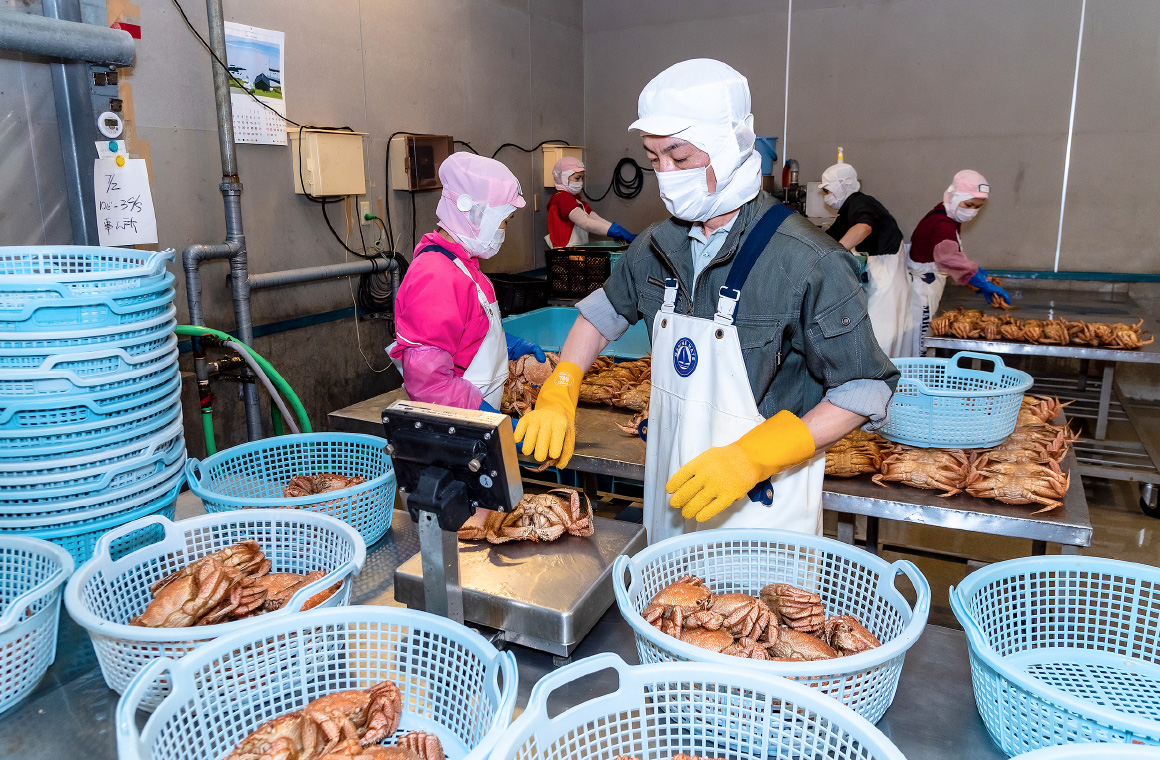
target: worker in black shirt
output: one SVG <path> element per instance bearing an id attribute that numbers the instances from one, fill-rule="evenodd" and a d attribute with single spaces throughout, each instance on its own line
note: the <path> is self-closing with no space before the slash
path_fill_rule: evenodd
<path id="1" fill-rule="evenodd" d="M 826 232 L 854 254 L 865 259 L 864 285 L 868 300 L 868 311 L 876 338 L 885 353 L 892 358 L 904 355 L 908 341 L 902 340 L 910 321 L 910 287 L 907 271 L 907 255 L 902 234 L 894 218 L 877 199 L 860 191 L 860 184 L 855 170 L 850 164 L 838 163 L 823 172 L 821 185 L 826 205 L 837 211 L 837 218 Z"/>

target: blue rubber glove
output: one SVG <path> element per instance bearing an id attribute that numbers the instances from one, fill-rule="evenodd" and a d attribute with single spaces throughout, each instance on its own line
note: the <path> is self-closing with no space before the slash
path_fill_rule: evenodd
<path id="1" fill-rule="evenodd" d="M 992 283 L 987 279 L 988 273 L 980 267 L 967 283 L 978 288 L 986 301 L 990 302 L 992 295 L 999 294 L 1009 306 L 1011 302 L 1010 297 L 1006 290 Z"/>
<path id="2" fill-rule="evenodd" d="M 544 351 L 537 345 L 533 343 L 505 333 L 509 360 L 516 360 L 523 356 L 530 354 L 534 355 L 537 361 L 544 362 L 547 360 Z"/>
<path id="3" fill-rule="evenodd" d="M 483 400 L 477 410 L 493 413 L 499 413 L 499 411 L 497 410 L 484 400 Z M 508 417 L 513 427 L 513 433 L 518 421 L 514 417 Z M 517 442 L 516 444 L 517 452 L 522 454 L 522 442 Z"/>
<path id="4" fill-rule="evenodd" d="M 625 229 L 616 223 L 611 223 L 607 236 L 619 239 L 629 243 L 633 242 L 636 236 Z"/>

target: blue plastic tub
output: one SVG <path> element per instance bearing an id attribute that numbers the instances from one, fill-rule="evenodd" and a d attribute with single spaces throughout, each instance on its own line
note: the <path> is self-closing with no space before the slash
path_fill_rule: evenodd
<path id="1" fill-rule="evenodd" d="M 24 333 L 0 333 L 0 355 L 12 357 L 28 354 L 67 354 L 89 352 L 106 348 L 123 346 L 140 338 L 162 339 L 172 334 L 176 325 L 176 307 L 171 303 L 160 313 L 152 316 L 146 320 L 127 325 L 115 325 L 96 328 L 75 328 L 66 332 L 45 331 Z"/>
<path id="2" fill-rule="evenodd" d="M 778 157 L 776 151 L 776 143 L 778 138 L 775 136 L 766 137 L 760 136 L 756 138 L 755 147 L 761 157 L 761 171 L 762 175 L 768 176 L 773 174 L 773 167 Z"/>
<path id="3" fill-rule="evenodd" d="M 535 343 L 547 351 L 559 352 L 579 312 L 575 307 L 548 307 L 523 314 L 511 316 L 503 320 L 505 332 Z M 643 319 L 634 325 L 619 339 L 609 344 L 601 354 L 619 359 L 634 360 L 650 355 L 650 339 Z"/>
<path id="4" fill-rule="evenodd" d="M 30 290 L 17 291 L 0 289 L 0 334 L 38 332 L 71 332 L 76 330 L 129 325 L 147 320 L 164 312 L 174 299 L 173 274 L 167 273 L 153 286 L 142 289 L 127 291 L 122 295 L 93 295 L 63 298 L 56 291 Z"/>
<path id="5" fill-rule="evenodd" d="M 134 481 L 130 487 L 105 494 L 90 495 L 77 499 L 33 500 L 20 504 L 14 500 L 3 504 L 4 513 L 0 515 L 0 531 L 22 531 L 42 529 L 60 525 L 92 521 L 131 512 L 154 500 L 184 480 L 184 466 L 186 454 L 183 440 L 179 449 L 171 454 L 170 461 L 159 469 L 154 466 L 152 474 L 147 473 L 144 479 Z"/>
<path id="6" fill-rule="evenodd" d="M 32 371 L 64 373 L 76 378 L 85 378 L 111 374 L 128 370 L 161 360 L 178 344 L 177 337 L 170 329 L 157 333 L 146 333 L 121 342 L 90 348 L 86 350 L 63 352 L 48 346 L 28 350 L 0 349 L 0 371 Z"/>
<path id="7" fill-rule="evenodd" d="M 175 365 L 158 372 L 152 372 L 136 384 L 121 388 L 114 388 L 101 394 L 86 394 L 57 398 L 50 396 L 35 396 L 30 400 L 17 400 L 8 397 L 0 398 L 0 430 L 19 433 L 40 432 L 57 432 L 66 428 L 95 425 L 99 429 L 104 423 L 115 424 L 119 416 L 132 413 L 143 405 L 163 399 L 180 390 L 179 368 Z"/>
<path id="8" fill-rule="evenodd" d="M 76 297 L 94 294 L 108 294 L 144 288 L 163 278 L 166 273 L 166 265 L 175 260 L 175 249 L 155 251 L 107 247 L 63 245 L 0 247 L 0 277 L 4 281 L 0 288 L 0 294 L 4 294 L 6 288 L 20 286 L 62 286 L 66 295 Z"/>

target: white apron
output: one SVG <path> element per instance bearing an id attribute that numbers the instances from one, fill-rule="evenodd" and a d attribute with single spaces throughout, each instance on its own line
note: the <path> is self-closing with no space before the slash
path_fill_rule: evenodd
<path id="1" fill-rule="evenodd" d="M 573 224 L 572 231 L 569 240 L 564 247 L 574 247 L 586 245 L 589 241 L 589 233 L 581 228 L 577 225 Z M 546 234 L 544 238 L 549 248 L 556 248 L 551 239 L 550 234 Z"/>
<path id="2" fill-rule="evenodd" d="M 866 267 L 869 283 L 867 288 L 868 312 L 876 339 L 884 352 L 891 358 L 909 356 L 910 345 L 906 340 L 911 322 L 911 284 L 907 269 L 908 256 L 906 245 L 901 244 L 898 253 L 867 257 Z"/>
<path id="3" fill-rule="evenodd" d="M 715 318 L 710 320 L 674 313 L 678 283 L 671 279 L 666 284 L 665 301 L 654 320 L 652 342 L 652 373 L 644 496 L 644 523 L 650 544 L 691 531 L 722 527 L 774 528 L 820 535 L 822 523 L 821 497 L 825 463 L 824 452 L 773 477 L 704 524 L 682 518 L 681 510 L 670 507 L 665 484 L 678 469 L 710 447 L 729 445 L 764 421 L 754 400 L 732 316 L 742 289 L 739 284 L 732 287 L 733 298 L 726 295 L 730 285 L 723 288 Z M 745 246 L 735 258 L 731 269 L 737 269 Z M 766 246 L 762 241 L 757 253 Z"/>
<path id="4" fill-rule="evenodd" d="M 461 259 L 439 246 L 432 245 L 419 252 L 437 251 L 448 257 L 463 274 L 470 279 L 475 287 L 478 299 L 488 317 L 488 330 L 474 357 L 464 372 L 463 378 L 480 390 L 484 401 L 496 410 L 500 408 L 505 384 L 508 377 L 508 358 L 506 338 L 497 301 L 489 302 L 483 289 L 474 279 Z M 402 361 L 393 359 L 396 367 L 402 375 Z M 396 346 L 396 342 L 387 348 L 388 354 Z"/>
<path id="5" fill-rule="evenodd" d="M 924 354 L 923 342 L 928 333 L 931 319 L 937 314 L 946 282 L 947 276 L 941 273 L 935 262 L 918 263 L 912 261 L 907 257 L 911 290 L 910 325 L 906 336 L 907 350 L 904 356 L 918 357 Z"/>

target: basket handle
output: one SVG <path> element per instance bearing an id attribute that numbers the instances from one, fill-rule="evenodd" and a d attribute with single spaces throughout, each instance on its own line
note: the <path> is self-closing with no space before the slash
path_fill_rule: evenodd
<path id="1" fill-rule="evenodd" d="M 953 355 L 948 361 L 946 372 L 947 376 L 956 377 L 984 377 L 988 378 L 1001 376 L 1007 368 L 999 355 L 966 351 L 962 351 Z M 992 370 L 976 370 L 962 365 L 962 359 L 975 359 L 992 364 Z"/>
<path id="2" fill-rule="evenodd" d="M 112 542 L 124 536 L 154 524 L 161 525 L 165 534 L 163 541 L 171 539 L 171 532 L 174 528 L 174 523 L 162 515 L 150 515 L 117 527 L 103 534 L 98 540 L 93 552 L 93 557 L 109 555 Z M 162 541 L 158 541 L 138 549 L 122 558 L 130 557 Z"/>
<path id="3" fill-rule="evenodd" d="M 614 561 L 613 576 L 614 595 L 619 606 L 622 611 L 632 609 L 631 598 L 631 593 L 635 591 L 640 581 L 635 567 L 627 555 L 618 555 Z M 623 582 L 626 574 L 630 577 L 628 583 Z"/>
<path id="4" fill-rule="evenodd" d="M 980 651 L 991 651 L 992 649 L 984 633 L 978 624 L 966 609 L 966 603 L 958 589 L 954 586 L 950 586 L 948 591 L 949 599 L 953 614 L 963 627 L 970 644 Z"/>
<path id="5" fill-rule="evenodd" d="M 619 681 L 617 692 L 623 689 L 630 673 L 629 666 L 615 653 L 606 652 L 583 659 L 561 668 L 542 677 L 532 689 L 524 712 L 543 711 L 546 715 L 546 708 L 548 699 L 554 691 L 585 676 L 607 669 L 616 670 Z"/>
<path id="6" fill-rule="evenodd" d="M 27 608 L 31 602 L 64 581 L 70 575 L 62 566 L 27 591 L 17 596 L 10 602 L 6 611 L 0 618 L 0 635 L 16 625 L 20 617 Z"/>
<path id="7" fill-rule="evenodd" d="M 913 610 L 914 618 L 924 622 L 928 619 L 931 601 L 931 591 L 929 582 L 914 563 L 908 560 L 898 560 L 891 564 L 894 573 L 891 584 L 896 586 L 897 577 L 900 573 L 909 579 L 917 594 L 917 598 Z"/>
<path id="8" fill-rule="evenodd" d="M 117 704 L 116 720 L 117 744 L 122 757 L 126 755 L 126 748 L 132 747 L 132 756 L 140 757 L 140 732 L 137 727 L 136 716 L 139 706 L 146 694 L 150 685 L 159 679 L 163 671 L 169 673 L 171 691 L 174 685 L 173 676 L 175 661 L 167 657 L 158 657 L 136 673 L 130 681 Z"/>
<path id="9" fill-rule="evenodd" d="M 510 723 L 518 695 L 518 667 L 514 653 L 507 651 L 501 651 L 497 653 L 497 667 L 493 670 L 492 685 L 496 694 L 501 696 L 501 700 L 492 721 L 492 728 L 505 727 Z M 501 689 L 500 680 L 501 674 L 504 686 L 515 684 L 515 688 L 508 688 L 506 693 Z"/>
<path id="10" fill-rule="evenodd" d="M 189 483 L 202 487 L 200 468 L 201 461 L 195 457 L 191 457 L 186 460 L 185 469 L 186 478 Z"/>

